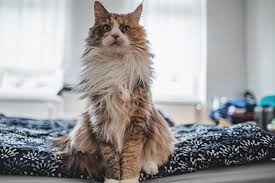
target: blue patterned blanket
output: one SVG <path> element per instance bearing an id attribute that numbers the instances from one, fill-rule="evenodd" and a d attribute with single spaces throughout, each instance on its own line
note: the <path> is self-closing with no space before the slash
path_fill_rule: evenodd
<path id="1" fill-rule="evenodd" d="M 275 156 L 275 137 L 250 124 L 242 124 L 231 127 L 226 127 L 208 126 L 195 124 L 193 125 L 184 125 L 172 127 L 172 131 L 177 140 L 178 140 L 174 154 L 172 154 L 169 160 L 164 166 L 160 167 L 158 175 L 153 176 L 147 175 L 141 171 L 140 179 L 142 180 L 196 171 L 213 167 L 219 167 L 243 164 L 250 162 L 269 159 Z M 0 174 L 30 175 L 41 176 L 67 177 L 86 178 L 91 178 L 84 172 L 70 172 L 65 169 L 63 164 L 64 160 L 60 157 L 53 154 L 58 149 L 48 146 L 48 141 L 49 137 L 55 136 L 69 132 L 75 124 L 75 120 L 37 120 L 21 118 L 11 118 L 0 115 Z"/>

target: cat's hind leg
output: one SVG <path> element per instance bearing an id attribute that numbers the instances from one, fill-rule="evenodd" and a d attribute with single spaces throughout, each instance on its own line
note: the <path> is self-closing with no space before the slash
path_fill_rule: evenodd
<path id="1" fill-rule="evenodd" d="M 144 161 L 142 167 L 142 168 L 146 173 L 150 175 L 154 175 L 158 173 L 158 163 L 156 161 L 152 160 L 147 160 L 149 161 Z"/>
<path id="2" fill-rule="evenodd" d="M 153 110 L 151 116 L 151 123 L 150 121 L 151 127 L 150 133 L 147 137 L 142 152 L 142 168 L 147 174 L 151 174 L 153 175 L 158 173 L 158 167 L 162 165 L 162 164 L 166 162 L 170 154 L 172 154 L 174 147 L 174 139 L 172 135 L 168 126 L 164 120 L 160 115 L 159 112 L 154 109 Z"/>
<path id="3" fill-rule="evenodd" d="M 70 170 L 75 170 L 86 171 L 89 175 L 94 176 L 100 177 L 102 172 L 101 159 L 101 154 L 100 156 L 98 145 L 94 136 L 93 131 L 90 125 L 89 117 L 87 113 L 85 113 L 80 121 L 78 121 L 75 127 L 70 133 L 63 136 L 51 139 L 50 141 L 52 145 L 59 148 L 59 150 L 56 154 L 64 157 L 66 166 Z"/>

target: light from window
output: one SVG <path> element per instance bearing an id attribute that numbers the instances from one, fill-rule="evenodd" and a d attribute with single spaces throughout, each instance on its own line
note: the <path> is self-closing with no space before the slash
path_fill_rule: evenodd
<path id="1" fill-rule="evenodd" d="M 31 89 L 44 88 L 42 89 L 55 87 L 59 88 L 63 86 L 63 70 L 62 65 L 64 49 L 64 18 L 65 0 L 1 0 L 0 3 L 0 72 L 0 87 L 2 91 L 6 89 L 15 89 L 22 88 L 21 92 L 25 88 Z"/>
<path id="2" fill-rule="evenodd" d="M 167 1 L 153 0 L 144 1 L 144 7 L 143 22 L 147 30 L 148 36 L 152 46 L 152 51 L 155 55 L 154 61 L 155 75 L 155 79 L 153 87 L 153 97 L 155 101 L 174 102 L 199 101 L 200 90 L 200 83 L 203 70 L 203 27 L 202 4 L 202 0 L 171 0 Z"/>

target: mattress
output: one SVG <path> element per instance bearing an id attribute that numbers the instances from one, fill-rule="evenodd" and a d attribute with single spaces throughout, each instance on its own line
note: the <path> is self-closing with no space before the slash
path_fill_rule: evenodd
<path id="1" fill-rule="evenodd" d="M 195 124 L 191 125 L 185 125 L 175 126 L 171 128 L 173 134 L 177 140 L 175 147 L 175 151 L 164 165 L 159 168 L 159 173 L 153 176 L 141 172 L 140 177 L 141 181 L 152 179 L 156 182 L 166 182 L 172 179 L 171 175 L 178 175 L 182 174 L 181 178 L 186 178 L 186 173 L 189 173 L 207 169 L 211 170 L 216 167 L 222 167 L 245 164 L 253 162 L 258 162 L 268 160 L 275 156 L 275 136 L 271 135 L 257 127 L 250 124 L 241 124 L 230 127 L 222 127 Z M 66 178 L 81 178 L 77 182 L 83 179 L 92 179 L 84 172 L 71 170 L 69 172 L 65 166 L 66 158 L 54 155 L 57 149 L 49 145 L 49 138 L 67 133 L 73 128 L 76 120 L 40 120 L 21 118 L 16 118 L 0 115 L 0 174 L 5 175 L 24 175 L 27 177 L 8 177 L 2 176 L 0 180 L 14 180 L 18 179 L 21 181 L 27 179 L 26 182 L 39 178 L 39 182 L 52 180 L 58 182 L 66 180 Z M 57 177 L 60 179 L 50 178 L 50 177 Z M 163 180 L 162 177 L 169 177 Z M 27 178 L 31 175 L 34 177 Z M 45 175 L 45 178 L 40 177 Z"/>
<path id="2" fill-rule="evenodd" d="M 181 183 L 185 182 L 196 183 L 275 183 L 275 161 L 270 160 L 272 161 L 268 161 L 237 166 L 221 168 L 216 168 L 185 174 L 180 175 L 161 178 L 150 180 L 145 181 L 145 183 Z M 87 183 L 89 182 L 96 183 L 96 181 L 87 180 L 79 179 L 75 179 L 47 177 L 20 176 L 6 176 L 2 175 L 0 178 L 0 183 L 35 183 L 39 182 L 40 183 Z"/>

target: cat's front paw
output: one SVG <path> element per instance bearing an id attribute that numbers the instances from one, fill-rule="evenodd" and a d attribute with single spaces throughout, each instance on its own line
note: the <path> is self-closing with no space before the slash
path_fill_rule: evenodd
<path id="1" fill-rule="evenodd" d="M 149 161 L 145 163 L 144 162 L 143 169 L 147 174 L 154 175 L 158 173 L 158 166 L 156 162 L 152 161 Z"/>
<path id="2" fill-rule="evenodd" d="M 138 178 L 132 178 L 134 179 L 129 179 L 121 180 L 121 182 L 119 183 L 139 183 L 139 182 Z"/>
<path id="3" fill-rule="evenodd" d="M 120 181 L 113 179 L 105 179 L 104 183 L 120 183 Z"/>

